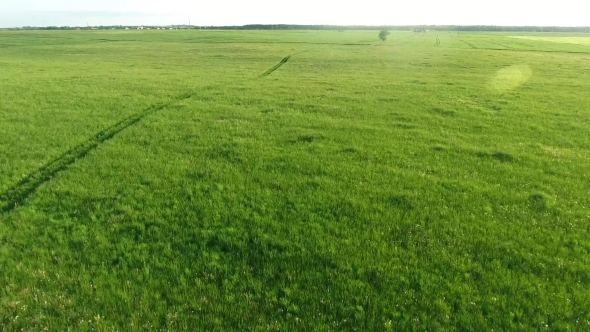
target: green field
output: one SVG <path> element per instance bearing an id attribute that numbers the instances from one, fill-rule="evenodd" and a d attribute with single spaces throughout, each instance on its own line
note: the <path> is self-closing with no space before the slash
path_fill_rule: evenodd
<path id="1" fill-rule="evenodd" d="M 377 38 L 378 31 L 151 31 L 0 31 L 0 331 L 177 331 L 181 330 L 420 331 L 503 331 L 514 330 L 589 331 L 590 323 L 590 35 L 429 32 L 393 32 L 385 43 Z"/>

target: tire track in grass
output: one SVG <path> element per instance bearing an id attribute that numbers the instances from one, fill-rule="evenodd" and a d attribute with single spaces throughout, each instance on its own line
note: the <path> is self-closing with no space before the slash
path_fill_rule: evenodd
<path id="1" fill-rule="evenodd" d="M 495 42 L 491 42 L 493 41 L 486 40 L 487 42 L 491 44 L 496 45 L 503 47 L 507 49 L 515 49 L 512 47 L 501 43 Z"/>
<path id="2" fill-rule="evenodd" d="M 408 41 L 406 40 L 411 39 L 417 37 L 416 33 L 413 33 L 413 34 L 401 37 L 391 41 L 393 42 Z M 420 36 L 421 38 L 421 35 Z"/>
<path id="3" fill-rule="evenodd" d="M 83 158 L 90 152 L 97 148 L 103 143 L 111 139 L 119 133 L 140 121 L 147 116 L 174 104 L 193 97 L 197 93 L 195 92 L 179 95 L 168 102 L 154 105 L 136 114 L 130 116 L 103 130 L 82 143 L 70 149 L 61 155 L 30 174 L 19 182 L 0 195 L 0 213 L 8 213 L 24 203 L 29 196 L 35 192 L 43 184 L 49 181 L 58 173 L 65 170 L 78 160 Z M 288 56 L 284 58 L 276 65 L 258 77 L 259 79 L 269 75 L 283 65 L 294 55 L 302 53 L 307 51 L 302 51 Z"/>
<path id="4" fill-rule="evenodd" d="M 19 182 L 0 195 L 0 213 L 6 213 L 10 212 L 24 203 L 29 196 L 35 192 L 40 186 L 49 181 L 58 173 L 65 170 L 78 160 L 83 158 L 90 152 L 96 149 L 103 143 L 111 139 L 119 133 L 140 121 L 147 116 L 156 112 L 162 110 L 171 105 L 193 97 L 196 93 L 189 93 L 178 96 L 169 102 L 154 105 L 140 112 L 130 116 L 107 128 L 101 131 L 81 144 L 77 145 L 30 174 Z"/>
<path id="5" fill-rule="evenodd" d="M 259 76 L 257 77 L 259 78 L 263 78 L 270 75 L 271 74 L 282 66 L 286 63 L 288 62 L 292 55 L 287 55 L 289 56 L 284 57 L 280 62 L 265 72 Z"/>
<path id="6" fill-rule="evenodd" d="M 473 45 L 474 44 L 468 42 L 461 39 L 459 39 L 460 41 L 467 44 L 468 46 L 469 44 L 469 47 L 473 49 L 477 49 L 477 47 Z"/>
<path id="7" fill-rule="evenodd" d="M 278 63 L 262 74 L 257 77 L 259 78 L 263 78 L 270 75 L 271 74 L 282 66 L 289 61 L 292 56 L 302 53 L 306 52 L 309 50 L 305 50 L 287 56 L 285 57 Z"/>

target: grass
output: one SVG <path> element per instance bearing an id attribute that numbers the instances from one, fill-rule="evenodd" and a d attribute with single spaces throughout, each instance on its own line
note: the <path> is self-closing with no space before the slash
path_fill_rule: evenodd
<path id="1" fill-rule="evenodd" d="M 33 32 L 0 32 L 0 330 L 278 330 L 586 330 L 590 328 L 590 182 L 589 45 L 556 41 L 560 38 L 590 38 L 572 35 L 528 34 L 516 39 L 513 34 L 392 33 L 387 42 L 378 41 L 377 32 L 327 32 L 105 31 Z"/>
<path id="2" fill-rule="evenodd" d="M 586 36 L 557 36 L 559 37 L 551 36 L 515 36 L 512 38 L 518 38 L 535 41 L 547 41 L 557 43 L 564 43 L 582 45 L 590 45 L 590 39 Z"/>

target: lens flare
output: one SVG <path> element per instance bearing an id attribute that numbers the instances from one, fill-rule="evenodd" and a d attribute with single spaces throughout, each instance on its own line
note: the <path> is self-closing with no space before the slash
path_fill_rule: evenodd
<path id="1" fill-rule="evenodd" d="M 490 90 L 498 92 L 504 92 L 515 89 L 522 85 L 529 80 L 532 75 L 532 71 L 528 65 L 514 65 L 502 69 L 498 71 L 490 81 L 488 85 Z"/>

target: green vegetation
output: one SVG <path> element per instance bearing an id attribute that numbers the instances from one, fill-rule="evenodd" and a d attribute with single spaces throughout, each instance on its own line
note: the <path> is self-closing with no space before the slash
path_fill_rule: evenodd
<path id="1" fill-rule="evenodd" d="M 487 26 L 483 25 L 469 26 L 462 25 L 458 26 L 454 25 L 428 25 L 418 26 L 414 25 L 378 26 L 358 25 L 360 26 L 340 25 L 304 25 L 282 24 L 248 24 L 250 25 L 226 26 L 206 26 L 184 25 L 160 26 L 155 25 L 125 26 L 118 25 L 110 26 L 55 26 L 11 28 L 6 30 L 69 30 L 114 29 L 136 29 L 139 27 L 155 29 L 161 28 L 186 29 L 195 29 L 200 30 L 204 29 L 219 30 L 310 30 L 352 31 L 369 30 L 417 31 L 424 32 L 427 30 L 436 31 L 462 31 L 481 32 L 485 31 L 490 32 L 515 32 L 519 33 L 528 32 L 535 32 L 576 33 L 590 33 L 590 27 L 560 26 Z"/>
<path id="2" fill-rule="evenodd" d="M 173 31 L 0 32 L 0 330 L 104 331 L 225 330 L 395 330 L 590 330 L 590 79 L 589 42 L 559 42 L 560 37 L 581 39 L 577 35 L 499 34 L 393 32 L 386 42 L 376 40 L 374 31 L 318 32 Z"/>
<path id="3" fill-rule="evenodd" d="M 382 41 L 386 41 L 388 37 L 391 33 L 389 31 L 385 30 L 381 30 L 378 36 Z"/>

